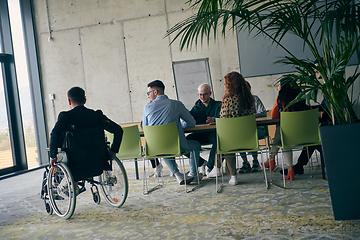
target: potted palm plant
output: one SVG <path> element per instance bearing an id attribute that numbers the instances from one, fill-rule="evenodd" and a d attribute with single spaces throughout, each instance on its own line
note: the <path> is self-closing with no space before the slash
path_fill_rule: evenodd
<path id="1" fill-rule="evenodd" d="M 360 123 L 356 123 L 356 115 L 352 108 L 359 100 L 359 89 L 354 89 L 356 79 L 359 77 L 358 64 L 353 73 L 346 75 L 345 70 L 351 58 L 356 58 L 358 63 L 360 59 L 360 19 L 360 3 L 356 0 L 329 0 L 325 1 L 309 0 L 253 0 L 189 0 L 188 2 L 192 8 L 198 9 L 196 14 L 178 23 L 167 31 L 166 36 L 174 35 L 172 42 L 180 38 L 180 49 L 189 48 L 200 40 L 205 40 L 209 41 L 212 36 L 216 37 L 216 32 L 221 30 L 223 37 L 229 29 L 245 30 L 256 35 L 263 35 L 272 41 L 275 46 L 283 49 L 288 54 L 278 61 L 277 63 L 293 65 L 294 73 L 288 74 L 293 80 L 293 84 L 304 89 L 296 100 L 305 99 L 308 104 L 312 100 L 319 103 L 318 92 L 322 94 L 327 114 L 331 117 L 331 126 L 320 127 L 321 136 L 329 186 L 333 207 L 335 219 L 360 219 L 360 209 L 357 204 L 360 196 L 360 188 L 348 183 L 359 183 L 360 158 L 354 149 L 346 150 L 350 147 L 360 146 Z M 303 42 L 303 48 L 307 47 L 311 51 L 312 59 L 298 57 L 282 44 L 283 37 L 290 34 L 299 37 Z M 345 132 L 350 127 L 350 133 L 341 138 L 340 134 Z M 320 73 L 321 79 L 316 77 L 315 70 Z M 326 147 L 334 143 L 336 147 L 331 146 L 329 151 Z M 314 64 L 314 60 L 319 63 L 318 68 Z M 353 156 L 347 155 L 353 152 L 357 154 Z M 346 163 L 340 160 L 346 159 Z M 350 177 L 356 178 L 352 181 Z M 335 142 L 340 139 L 340 143 Z M 339 134 L 335 131 L 340 130 Z"/>

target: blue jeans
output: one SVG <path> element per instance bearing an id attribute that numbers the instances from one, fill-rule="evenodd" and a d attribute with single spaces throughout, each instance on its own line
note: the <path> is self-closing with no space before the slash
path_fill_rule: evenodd
<path id="1" fill-rule="evenodd" d="M 258 137 L 260 139 L 264 137 L 265 131 L 264 127 L 260 126 L 261 127 L 257 127 Z M 254 159 L 257 159 L 258 152 L 254 151 L 256 152 L 250 152 Z M 247 153 L 243 152 L 241 153 L 240 154 L 240 155 L 242 158 L 246 158 L 246 154 Z"/>
<path id="2" fill-rule="evenodd" d="M 195 150 L 190 152 L 190 172 L 191 174 L 195 174 L 197 173 L 197 169 L 195 165 L 195 158 L 197 167 L 199 163 L 200 150 L 201 146 L 199 142 L 194 140 L 187 140 L 189 147 L 190 150 Z M 175 158 L 164 158 L 164 161 L 167 166 L 172 174 L 179 172 L 179 170 L 175 161 Z M 195 155 L 194 157 L 194 153 L 195 151 Z M 184 150 L 182 149 L 181 149 L 182 151 Z"/>

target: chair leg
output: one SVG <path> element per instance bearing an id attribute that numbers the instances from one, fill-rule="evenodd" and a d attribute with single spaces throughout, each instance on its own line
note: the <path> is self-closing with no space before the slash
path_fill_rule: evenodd
<path id="1" fill-rule="evenodd" d="M 143 158 L 143 193 L 144 195 L 149 193 L 147 184 L 146 169 L 145 162 L 145 158 Z"/>
<path id="2" fill-rule="evenodd" d="M 309 165 L 310 177 L 312 178 L 313 177 L 312 174 L 312 162 L 309 155 L 309 151 L 308 146 L 306 146 L 307 154 L 308 161 Z"/>
<path id="3" fill-rule="evenodd" d="M 224 174 L 222 173 L 224 173 L 222 169 L 223 168 L 220 168 L 221 175 L 222 177 L 221 176 L 222 180 L 222 181 L 219 191 L 220 193 L 222 186 L 223 188 L 224 182 Z M 221 165 L 222 167 L 222 162 L 223 164 L 222 160 L 222 156 L 220 159 Z"/>
<path id="4" fill-rule="evenodd" d="M 164 186 L 164 184 L 163 175 L 164 175 L 162 171 L 161 174 L 161 181 L 158 179 L 160 179 L 158 175 L 157 177 L 158 181 L 158 186 Z M 161 165 L 161 157 L 159 161 L 160 163 Z"/>
<path id="5" fill-rule="evenodd" d="M 200 182 L 198 169 L 196 155 L 195 157 L 195 152 L 196 151 L 192 150 L 194 158 L 195 164 L 196 176 L 198 184 L 190 190 L 188 191 L 186 190 L 187 193 L 191 192 L 195 190 L 201 186 Z"/>
<path id="6" fill-rule="evenodd" d="M 266 188 L 269 189 L 269 188 L 266 172 L 265 167 L 263 167 L 264 177 Z M 263 163 L 262 152 L 261 150 L 260 153 L 260 162 Z"/>
<path id="7" fill-rule="evenodd" d="M 266 160 L 270 158 L 270 153 L 271 145 L 270 147 L 271 142 L 270 141 L 270 137 L 267 137 L 265 140 L 265 144 L 267 147 L 266 156 Z M 269 168 L 270 172 L 270 179 L 269 181 L 271 185 L 272 183 L 272 173 L 271 168 Z M 264 169 L 266 175 L 266 168 L 264 166 L 264 162 L 266 161 L 263 161 L 261 167 L 262 165 L 263 170 Z"/>
<path id="8" fill-rule="evenodd" d="M 237 158 L 235 153 L 235 159 L 236 163 L 235 167 L 236 165 L 236 170 L 240 168 L 240 161 L 238 161 L 238 156 Z"/>
<path id="9" fill-rule="evenodd" d="M 266 138 L 265 139 L 265 143 L 267 147 L 265 148 L 267 148 L 266 155 L 266 160 L 262 163 L 261 167 L 262 166 L 265 170 L 266 173 L 266 168 L 264 166 L 264 162 L 268 159 L 270 159 L 271 153 L 270 154 L 271 146 L 271 139 L 272 138 L 268 137 Z M 272 175 L 273 171 L 271 171 L 271 167 L 269 167 L 270 174 L 269 181 L 270 184 L 274 184 L 273 183 Z M 275 156 L 275 158 L 278 158 L 278 156 Z M 275 161 L 278 163 L 278 160 Z"/>
<path id="10" fill-rule="evenodd" d="M 153 191 L 159 188 L 164 186 L 163 175 L 162 173 L 161 179 L 161 183 L 158 176 L 157 179 L 158 184 L 153 187 L 150 190 L 148 187 L 147 177 L 146 170 L 146 165 L 145 158 L 143 158 L 143 165 L 144 169 L 143 176 L 143 193 L 144 195 L 148 194 Z M 160 162 L 161 164 L 161 159 Z"/>
<path id="11" fill-rule="evenodd" d="M 196 176 L 197 176 L 198 185 L 200 185 L 199 174 L 198 170 L 197 161 L 195 153 L 194 149 L 193 151 L 192 149 L 195 163 Z"/>
<path id="12" fill-rule="evenodd" d="M 193 190 L 197 189 L 197 188 L 201 187 L 199 176 L 198 166 L 197 165 L 197 161 L 195 153 L 195 152 L 193 149 L 193 153 L 195 160 L 195 167 L 197 174 L 197 178 L 198 182 L 197 186 L 192 189 Z"/>
<path id="13" fill-rule="evenodd" d="M 219 193 L 218 186 L 218 177 L 216 173 L 216 193 Z M 218 163 L 216 158 L 215 160 L 215 166 L 213 166 L 217 168 Z M 217 159 L 217 156 L 216 157 Z M 220 170 L 221 172 L 221 169 Z"/>
<path id="14" fill-rule="evenodd" d="M 284 168 L 284 159 L 283 154 L 283 150 L 281 147 L 281 153 L 280 151 L 277 155 L 281 154 L 282 172 L 283 171 L 282 175 L 283 181 L 283 187 L 280 186 L 274 183 L 271 184 L 274 185 L 278 187 L 283 188 L 285 189 L 286 187 L 285 179 Z M 270 171 L 271 173 L 271 168 Z"/>
<path id="15" fill-rule="evenodd" d="M 281 153 L 282 167 L 283 175 L 282 173 L 283 179 L 283 183 L 285 189 L 286 187 L 285 179 L 284 166 L 284 162 L 283 149 L 281 149 Z"/>
<path id="16" fill-rule="evenodd" d="M 187 193 L 188 192 L 187 189 L 186 173 L 185 171 L 184 162 L 183 156 L 181 156 L 181 161 L 180 159 L 181 163 L 183 172 L 184 178 L 185 192 Z"/>
<path id="17" fill-rule="evenodd" d="M 222 167 L 218 168 L 218 166 L 217 166 L 220 161 L 222 166 L 222 155 L 220 154 L 216 154 L 215 165 L 215 166 L 218 170 L 219 168 L 221 173 L 222 179 L 222 183 L 219 187 L 218 181 L 218 177 L 216 173 L 216 193 L 220 193 L 221 190 L 224 184 L 224 180 L 223 175 Z M 219 158 L 221 160 L 219 161 Z"/>

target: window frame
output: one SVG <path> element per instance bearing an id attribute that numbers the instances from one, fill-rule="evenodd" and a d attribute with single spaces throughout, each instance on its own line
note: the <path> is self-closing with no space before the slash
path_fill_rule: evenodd
<path id="1" fill-rule="evenodd" d="M 0 1 L 0 60 L 2 67 L 2 72 L 5 97 L 5 102 L 7 108 L 9 131 L 14 166 L 8 168 L 0 169 L 0 179 L 15 174 L 28 171 L 23 126 L 21 115 L 20 101 L 16 73 L 16 68 L 14 60 L 13 44 L 11 34 L 8 0 Z M 32 104 L 32 108 L 34 121 L 35 136 L 37 145 L 37 151 L 39 163 L 39 167 L 32 168 L 37 169 L 49 163 L 47 148 L 47 139 L 42 92 L 40 77 L 34 25 L 34 21 L 32 7 L 32 1 L 24 0 L 19 0 L 20 10 L 22 18 L 23 32 L 25 49 L 26 61 L 28 67 L 29 83 L 29 87 Z"/>

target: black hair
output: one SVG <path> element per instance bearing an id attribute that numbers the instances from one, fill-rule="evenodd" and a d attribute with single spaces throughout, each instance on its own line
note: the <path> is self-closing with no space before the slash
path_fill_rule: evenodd
<path id="1" fill-rule="evenodd" d="M 280 80 L 281 88 L 278 94 L 278 98 L 277 100 L 278 106 L 280 111 L 283 111 L 285 107 L 301 93 L 301 89 L 299 88 L 295 88 L 291 85 L 290 80 L 292 79 L 284 78 Z M 289 111 L 300 111 L 309 109 L 310 108 L 306 105 L 304 100 L 301 100 L 288 107 Z"/>
<path id="2" fill-rule="evenodd" d="M 165 86 L 162 81 L 158 80 L 155 80 L 147 84 L 147 87 L 155 88 L 159 88 L 158 89 L 163 91 L 165 90 Z"/>
<path id="3" fill-rule="evenodd" d="M 70 100 L 75 103 L 80 104 L 84 104 L 85 102 L 85 92 L 82 88 L 78 87 L 73 87 L 68 91 L 67 95 Z"/>

